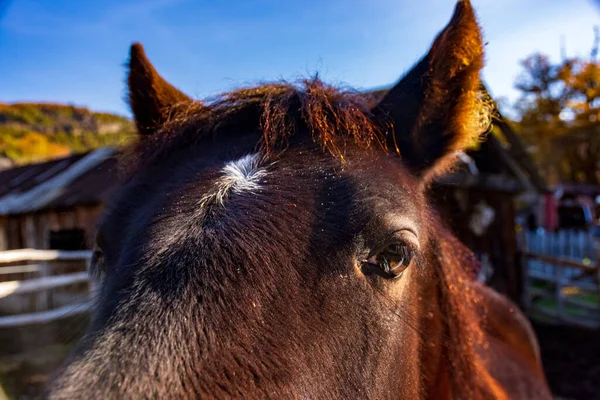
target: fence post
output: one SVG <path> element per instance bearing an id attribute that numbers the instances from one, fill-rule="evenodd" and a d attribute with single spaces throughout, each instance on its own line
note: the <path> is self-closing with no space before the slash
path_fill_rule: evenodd
<path id="1" fill-rule="evenodd" d="M 51 308 L 52 300 L 50 291 L 39 292 L 35 293 L 36 299 L 36 305 L 35 311 L 46 310 Z M 40 269 L 38 275 L 38 277 L 42 278 L 47 277 L 51 275 L 51 269 L 50 262 L 46 261 L 43 261 L 39 263 Z"/>
<path id="2" fill-rule="evenodd" d="M 519 257 L 521 263 L 522 283 L 522 297 L 521 301 L 522 303 L 523 309 L 526 313 L 529 309 L 531 304 L 531 297 L 529 291 L 530 282 L 529 279 L 529 261 L 526 255 L 526 251 L 522 251 Z"/>
<path id="3" fill-rule="evenodd" d="M 563 322 L 564 311 L 564 307 L 562 293 L 562 265 L 558 264 L 554 266 L 555 274 L 555 294 L 556 300 L 557 318 L 559 322 Z"/>

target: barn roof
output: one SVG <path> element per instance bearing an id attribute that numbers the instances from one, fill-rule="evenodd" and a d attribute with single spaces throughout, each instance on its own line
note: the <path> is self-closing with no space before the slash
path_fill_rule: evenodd
<path id="1" fill-rule="evenodd" d="M 27 165 L 0 171 L 0 215 L 20 214 L 55 208 L 66 208 L 78 205 L 103 203 L 108 197 L 115 184 L 116 176 L 116 160 L 113 156 L 116 151 L 111 148 L 103 148 L 90 152 L 84 153 L 46 162 Z"/>

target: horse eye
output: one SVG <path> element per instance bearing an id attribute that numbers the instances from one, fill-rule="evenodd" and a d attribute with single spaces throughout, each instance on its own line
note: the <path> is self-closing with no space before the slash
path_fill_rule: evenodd
<path id="1" fill-rule="evenodd" d="M 91 275 L 98 279 L 102 278 L 104 271 L 104 257 L 102 249 L 96 244 L 93 249 L 90 261 L 90 271 Z"/>
<path id="2" fill-rule="evenodd" d="M 103 261 L 103 253 L 101 248 L 100 248 L 96 245 L 92 251 L 91 259 L 91 263 L 94 264 L 98 264 L 98 263 Z"/>
<path id="3" fill-rule="evenodd" d="M 370 265 L 379 267 L 378 268 L 383 272 L 385 277 L 396 279 L 400 277 L 402 273 L 410 265 L 414 255 L 414 251 L 413 247 L 405 243 L 393 243 L 384 247 L 375 254 L 371 255 L 366 261 Z"/>

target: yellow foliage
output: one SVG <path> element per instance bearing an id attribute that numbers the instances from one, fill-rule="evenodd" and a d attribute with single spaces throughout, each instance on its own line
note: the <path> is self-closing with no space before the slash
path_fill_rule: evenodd
<path id="1" fill-rule="evenodd" d="M 68 155 L 72 152 L 68 146 L 59 144 L 51 143 L 46 135 L 36 132 L 29 132 L 19 136 L 6 136 L 0 137 L 0 151 L 21 164 L 37 161 L 41 161 L 63 157 Z"/>

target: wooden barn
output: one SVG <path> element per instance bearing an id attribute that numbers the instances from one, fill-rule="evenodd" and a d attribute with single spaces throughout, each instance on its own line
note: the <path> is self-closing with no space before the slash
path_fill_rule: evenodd
<path id="1" fill-rule="evenodd" d="M 116 160 L 113 156 L 114 150 L 110 148 L 104 148 L 95 151 L 42 163 L 38 163 L 0 171 L 0 250 L 6 250 L 27 248 L 40 249 L 73 250 L 90 249 L 93 244 L 95 227 L 104 204 L 114 188 L 116 177 Z"/>
<path id="2" fill-rule="evenodd" d="M 521 303 L 522 287 L 522 257 L 517 241 L 518 231 L 523 227 L 517 223 L 518 217 L 533 213 L 540 209 L 548 190 L 519 138 L 512 130 L 501 114 L 497 112 L 493 127 L 486 140 L 478 148 L 461 155 L 462 162 L 455 172 L 438 180 L 431 190 L 431 197 L 439 208 L 444 219 L 457 236 L 473 251 L 484 264 L 484 272 L 488 284 L 517 302 Z"/>
<path id="3" fill-rule="evenodd" d="M 0 170 L 0 363 L 3 367 L 1 378 L 27 387 L 38 386 L 25 382 L 34 371 L 44 377 L 58 368 L 74 341 L 80 337 L 88 323 L 89 310 L 93 307 L 94 287 L 90 282 L 87 270 L 97 222 L 104 205 L 114 189 L 117 173 L 113 148 L 106 148 L 45 162 Z"/>

